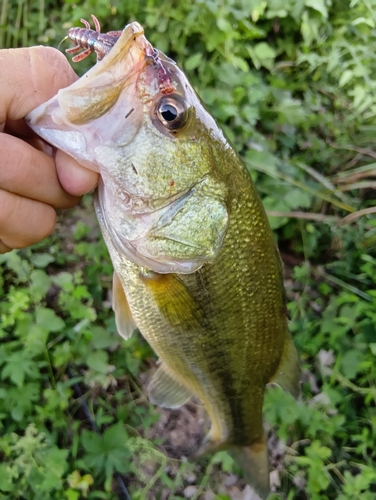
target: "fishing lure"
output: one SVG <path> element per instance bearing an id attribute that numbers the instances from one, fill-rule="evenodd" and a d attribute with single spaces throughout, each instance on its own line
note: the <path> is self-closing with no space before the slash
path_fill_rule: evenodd
<path id="1" fill-rule="evenodd" d="M 79 62 L 86 58 L 94 51 L 97 56 L 97 62 L 101 60 L 108 54 L 120 37 L 123 32 L 122 30 L 112 31 L 105 33 L 101 33 L 101 29 L 100 24 L 96 16 L 92 14 L 91 16 L 94 23 L 95 30 L 92 30 L 88 21 L 80 19 L 86 28 L 80 28 L 76 27 L 69 29 L 66 39 L 70 40 L 76 45 L 64 51 L 69 54 L 75 54 L 84 48 L 84 50 L 72 58 L 72 62 Z M 159 88 L 163 94 L 171 94 L 175 89 L 171 77 L 165 70 L 159 59 L 159 50 L 153 49 L 146 55 L 150 64 L 154 64 L 158 70 Z"/>
<path id="2" fill-rule="evenodd" d="M 70 49 L 66 49 L 66 53 L 71 54 L 75 54 L 84 48 L 84 51 L 72 58 L 72 62 L 78 62 L 83 60 L 93 52 L 97 53 L 97 61 L 102 60 L 105 55 L 107 55 L 122 34 L 122 30 L 116 31 L 111 31 L 102 35 L 100 24 L 97 18 L 92 14 L 95 30 L 92 30 L 88 21 L 81 19 L 81 22 L 84 24 L 85 28 L 80 28 L 76 27 L 69 29 L 67 37 L 76 45 Z"/>

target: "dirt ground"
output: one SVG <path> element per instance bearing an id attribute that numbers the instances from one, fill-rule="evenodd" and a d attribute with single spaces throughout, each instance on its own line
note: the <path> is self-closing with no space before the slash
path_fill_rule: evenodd
<path id="1" fill-rule="evenodd" d="M 233 500 L 259 500 L 258 496 L 248 484 L 238 475 L 233 473 L 231 469 L 236 468 L 228 456 L 226 462 L 230 471 L 226 473 L 211 455 L 196 462 L 188 459 L 197 448 L 203 440 L 210 427 L 210 420 L 200 402 L 193 400 L 177 410 L 159 409 L 160 419 L 148 430 L 146 437 L 154 441 L 160 442 L 159 449 L 168 458 L 164 466 L 163 475 L 171 480 L 171 486 L 166 486 L 163 478 L 156 481 L 145 497 L 151 500 L 171 500 L 177 498 L 185 498 L 195 500 L 212 500 L 227 497 Z M 272 471 L 270 475 L 271 488 L 273 492 L 280 485 L 279 470 L 283 469 L 284 448 L 281 442 L 276 438 L 275 433 L 269 430 L 268 435 L 269 454 Z M 145 456 L 140 459 L 140 465 L 146 477 L 151 481 L 157 470 L 155 459 L 148 460 Z M 133 482 L 133 489 L 137 486 Z"/>

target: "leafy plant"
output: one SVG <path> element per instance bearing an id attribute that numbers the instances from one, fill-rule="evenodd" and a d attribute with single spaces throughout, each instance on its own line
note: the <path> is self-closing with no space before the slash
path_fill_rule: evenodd
<path id="1" fill-rule="evenodd" d="M 77 4 L 69 0 L 3 0 L 0 11 L 0 48 L 44 44 L 57 47 L 69 28 L 94 13 L 102 23 L 102 31 L 118 29 L 136 19 L 144 26 L 151 43 L 177 60 L 244 160 L 258 186 L 286 266 L 286 287 L 292 330 L 303 364 L 302 400 L 297 402 L 277 388 L 268 389 L 265 406 L 276 499 L 373 499 L 376 491 L 376 415 L 375 411 L 376 299 L 376 254 L 374 121 L 376 69 L 375 42 L 376 4 L 374 0 L 266 0 L 193 1 L 189 3 L 160 0 L 86 0 Z M 0 499 L 116 499 L 128 489 L 133 499 L 160 498 L 232 498 L 241 493 L 242 481 L 230 482 L 241 473 L 225 451 L 194 464 L 167 458 L 161 448 L 167 437 L 158 430 L 160 412 L 148 404 L 140 384 L 154 363 L 153 352 L 137 333 L 128 342 L 118 337 L 111 309 L 111 264 L 94 219 L 90 194 L 79 207 L 60 218 L 56 234 L 34 247 L 0 256 Z M 94 55 L 74 67 L 81 74 L 95 62 Z M 167 417 L 174 421 L 178 414 Z"/>

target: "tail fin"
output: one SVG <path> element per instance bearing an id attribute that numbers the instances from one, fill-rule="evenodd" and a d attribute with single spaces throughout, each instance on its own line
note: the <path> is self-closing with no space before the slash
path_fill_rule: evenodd
<path id="1" fill-rule="evenodd" d="M 235 446 L 228 443 L 219 441 L 216 434 L 212 428 L 208 435 L 200 447 L 190 458 L 196 459 L 205 454 L 219 451 L 224 449 L 229 452 L 239 467 L 242 469 L 245 479 L 262 500 L 266 500 L 270 492 L 269 481 L 269 466 L 267 444 L 264 436 L 250 446 Z"/>
<path id="2" fill-rule="evenodd" d="M 234 447 L 229 450 L 234 459 L 238 465 L 243 471 L 245 480 L 249 483 L 262 500 L 265 500 L 268 496 L 270 492 L 269 481 L 269 465 L 266 440 L 263 438 L 249 447 Z"/>

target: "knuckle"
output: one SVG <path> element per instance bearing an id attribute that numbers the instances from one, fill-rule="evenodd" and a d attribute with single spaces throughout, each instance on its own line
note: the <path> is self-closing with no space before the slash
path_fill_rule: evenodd
<path id="1" fill-rule="evenodd" d="M 41 234 L 39 240 L 43 239 L 48 236 L 54 231 L 56 223 L 56 213 L 54 209 L 48 205 L 46 205 L 46 207 L 44 217 L 44 222 L 42 227 L 41 228 Z"/>
<path id="2" fill-rule="evenodd" d="M 15 208 L 13 203 L 12 202 L 10 193 L 0 188 L 0 230 L 8 223 Z"/>
<path id="3" fill-rule="evenodd" d="M 11 248 L 23 248 L 39 241 L 51 234 L 55 230 L 56 216 L 56 211 L 49 205 L 45 204 L 15 195 L 4 190 L 0 189 L 0 252 L 5 251 L 1 244 Z"/>
<path id="4" fill-rule="evenodd" d="M 13 248 L 8 247 L 5 243 L 2 242 L 2 240 L 0 240 L 0 255 L 3 254 L 7 253 L 13 250 L 11 249 Z"/>
<path id="5" fill-rule="evenodd" d="M 45 73 L 44 78 L 50 82 L 51 86 L 51 98 L 59 88 L 64 87 L 72 83 L 77 78 L 74 72 L 63 53 L 52 47 L 47 47 L 37 46 L 29 49 L 30 51 L 31 72 L 36 79 L 40 78 L 41 71 L 40 70 L 41 64 L 45 69 Z"/>
<path id="6" fill-rule="evenodd" d="M 21 249 L 39 242 L 51 234 L 55 230 L 56 214 L 53 208 L 46 205 L 43 209 L 41 213 L 38 213 L 37 217 L 30 221 L 29 225 L 25 224 L 25 228 L 24 232 L 20 231 L 17 236 L 16 240 L 12 241 L 12 247 L 16 249 Z"/>
<path id="7" fill-rule="evenodd" d="M 73 208 L 81 199 L 81 197 L 75 197 L 68 195 L 66 195 L 64 200 L 61 201 L 56 208 L 61 209 L 66 209 Z"/>
<path id="8" fill-rule="evenodd" d="M 2 153 L 0 161 L 1 165 L 0 172 L 0 188 L 16 192 L 19 185 L 25 182 L 25 175 L 27 175 L 29 169 L 25 169 L 25 165 L 30 165 L 34 163 L 35 159 L 33 156 L 33 149 L 17 138 L 4 134 L 0 134 L 0 149 Z"/>

